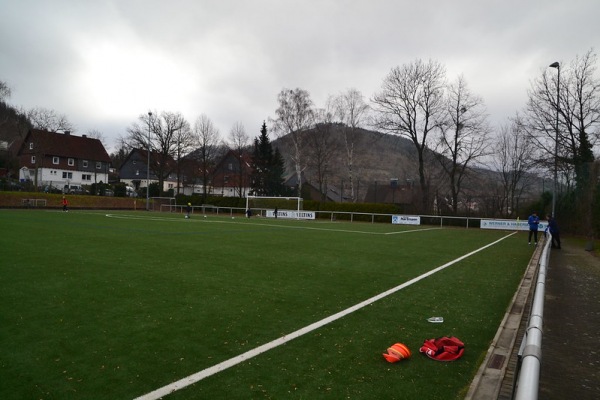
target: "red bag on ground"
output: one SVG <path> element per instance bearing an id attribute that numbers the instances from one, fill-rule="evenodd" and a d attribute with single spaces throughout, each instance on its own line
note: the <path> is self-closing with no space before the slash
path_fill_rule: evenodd
<path id="1" fill-rule="evenodd" d="M 425 340 L 425 341 L 419 351 L 432 359 L 440 361 L 453 361 L 461 357 L 464 352 L 464 343 L 456 337 L 442 337 L 438 338 Z"/>

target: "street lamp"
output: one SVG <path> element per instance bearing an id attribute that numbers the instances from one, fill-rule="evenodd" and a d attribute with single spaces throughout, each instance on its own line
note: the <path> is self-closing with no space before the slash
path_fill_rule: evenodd
<path id="1" fill-rule="evenodd" d="M 150 173 L 150 127 L 151 122 L 152 112 L 148 112 L 148 131 L 147 152 L 147 175 L 146 206 L 146 210 L 149 211 L 149 189 L 150 183 L 149 179 Z"/>
<path id="2" fill-rule="evenodd" d="M 552 216 L 554 219 L 555 215 L 556 196 L 557 190 L 557 158 L 558 144 L 559 122 L 559 106 L 560 96 L 559 98 L 560 90 L 560 66 L 559 62 L 555 62 L 551 64 L 550 63 L 549 67 L 556 68 L 558 73 L 557 80 L 557 88 L 556 111 L 555 134 L 554 164 L 554 180 L 552 202 Z"/>

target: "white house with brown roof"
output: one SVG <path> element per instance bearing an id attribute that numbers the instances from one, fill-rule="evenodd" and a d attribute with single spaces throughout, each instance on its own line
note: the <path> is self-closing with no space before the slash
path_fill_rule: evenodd
<path id="1" fill-rule="evenodd" d="M 30 181 L 39 188 L 52 187 L 67 191 L 100 182 L 108 183 L 109 170 L 111 161 L 109 156 L 100 140 L 94 138 L 90 138 L 85 135 L 79 136 L 72 135 L 68 131 L 61 133 L 32 129 L 27 134 L 17 153 L 19 160 L 19 177 L 22 182 Z"/>

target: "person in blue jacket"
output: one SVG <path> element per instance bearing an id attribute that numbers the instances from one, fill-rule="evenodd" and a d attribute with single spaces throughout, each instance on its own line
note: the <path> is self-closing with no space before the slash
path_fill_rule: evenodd
<path id="1" fill-rule="evenodd" d="M 534 238 L 535 245 L 537 245 L 538 240 L 537 236 L 539 223 L 539 218 L 536 212 L 535 211 L 529 216 L 528 220 L 529 228 L 528 243 L 530 246 L 532 235 Z"/>
<path id="2" fill-rule="evenodd" d="M 558 225 L 555 218 L 549 215 L 547 216 L 548 222 L 548 231 L 550 232 L 552 241 L 551 246 L 553 248 L 561 249 L 560 233 L 559 230 Z"/>

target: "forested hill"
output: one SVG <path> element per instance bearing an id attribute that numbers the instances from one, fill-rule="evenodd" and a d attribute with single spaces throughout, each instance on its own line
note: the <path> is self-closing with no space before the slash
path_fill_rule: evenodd
<path id="1" fill-rule="evenodd" d="M 385 134 L 365 129 L 358 129 L 354 135 L 345 135 L 341 126 L 333 124 L 329 132 L 318 132 L 313 129 L 302 136 L 302 145 L 306 154 L 304 174 L 309 183 L 318 180 L 319 165 L 326 170 L 326 177 L 330 185 L 340 186 L 343 179 L 347 183 L 349 176 L 348 163 L 350 159 L 348 154 L 353 144 L 353 169 L 355 173 L 355 181 L 359 181 L 366 189 L 366 185 L 375 182 L 384 183 L 396 178 L 401 182 L 411 181 L 418 182 L 418 168 L 416 151 L 413 142 L 401 136 Z M 295 165 L 293 161 L 294 147 L 290 134 L 273 141 L 274 145 L 280 150 L 286 162 L 286 168 L 288 175 L 295 174 Z M 323 138 L 324 134 L 328 136 L 327 140 Z"/>

